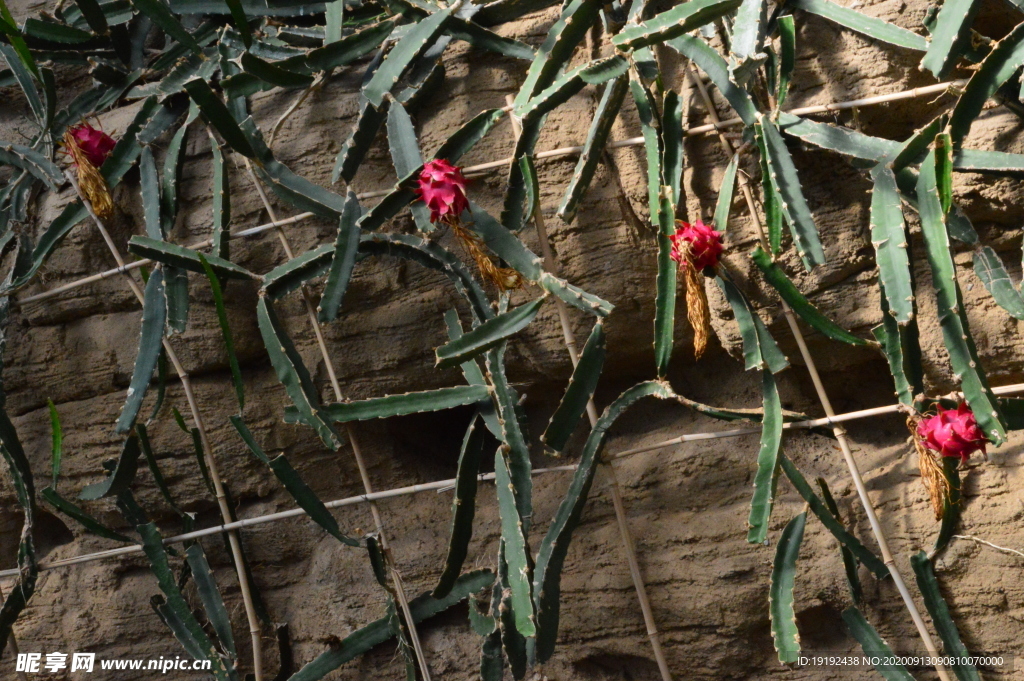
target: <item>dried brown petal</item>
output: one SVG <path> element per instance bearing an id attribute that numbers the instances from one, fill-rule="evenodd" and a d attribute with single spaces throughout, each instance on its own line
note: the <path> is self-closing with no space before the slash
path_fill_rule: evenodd
<path id="1" fill-rule="evenodd" d="M 106 180 L 95 166 L 91 163 L 86 154 L 81 148 L 70 130 L 65 133 L 63 140 L 64 146 L 73 159 L 77 175 L 77 181 L 82 192 L 90 204 L 97 217 L 105 221 L 113 217 L 114 211 L 113 201 Z"/>
<path id="2" fill-rule="evenodd" d="M 918 462 L 922 482 L 928 493 L 936 520 L 941 520 L 943 513 L 945 502 L 949 494 L 948 482 L 943 472 L 942 467 L 938 454 L 927 447 L 919 430 L 920 416 L 912 415 L 907 418 L 907 425 L 911 433 L 918 456 Z"/>
<path id="3" fill-rule="evenodd" d="M 524 281 L 519 272 L 511 268 L 498 267 L 484 249 L 482 239 L 475 233 L 467 229 L 456 218 L 448 221 L 453 233 L 458 237 L 476 264 L 483 280 L 491 282 L 502 292 L 523 287 Z"/>
<path id="4" fill-rule="evenodd" d="M 695 359 L 699 359 L 706 349 L 710 333 L 710 311 L 703 280 L 703 273 L 693 264 L 692 255 L 688 246 L 684 244 L 687 266 L 683 267 L 685 292 L 688 320 L 694 332 L 694 351 Z"/>

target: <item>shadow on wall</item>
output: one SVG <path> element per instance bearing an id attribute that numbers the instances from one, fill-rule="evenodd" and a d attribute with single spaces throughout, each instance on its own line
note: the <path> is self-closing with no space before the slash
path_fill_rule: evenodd
<path id="1" fill-rule="evenodd" d="M 843 621 L 841 611 L 830 603 L 821 603 L 802 610 L 797 613 L 797 622 L 801 635 L 802 648 L 809 653 L 850 650 L 852 640 L 847 634 L 846 626 Z"/>
<path id="2" fill-rule="evenodd" d="M 75 539 L 74 535 L 65 523 L 57 517 L 38 506 L 35 513 L 33 527 L 33 540 L 37 560 L 42 561 L 55 549 L 61 546 L 72 543 Z M 21 512 L 8 512 L 0 514 L 0 569 L 18 568 L 18 550 L 24 517 Z"/>
<path id="3" fill-rule="evenodd" d="M 657 663 L 653 660 L 644 657 L 631 655 L 598 654 L 586 657 L 574 663 L 574 669 L 580 677 L 595 681 L 657 681 L 661 678 Z"/>

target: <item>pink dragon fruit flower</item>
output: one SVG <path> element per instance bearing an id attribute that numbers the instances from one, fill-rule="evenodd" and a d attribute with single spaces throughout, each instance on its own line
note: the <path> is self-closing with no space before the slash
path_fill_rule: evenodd
<path id="1" fill-rule="evenodd" d="M 958 457 L 965 462 L 973 452 L 980 451 L 986 453 L 987 438 L 979 427 L 974 414 L 965 402 L 961 402 L 956 409 L 947 409 L 937 406 L 937 414 L 920 420 L 917 428 L 918 434 L 928 448 L 939 453 L 944 457 Z"/>
<path id="2" fill-rule="evenodd" d="M 705 225 L 702 221 L 698 220 L 692 224 L 681 221 L 676 222 L 677 230 L 675 234 L 670 237 L 673 247 L 670 255 L 673 260 L 685 266 L 687 258 L 684 257 L 684 244 L 688 247 L 690 260 L 698 272 L 702 271 L 707 267 L 716 265 L 723 250 L 722 239 L 722 234 L 714 230 L 713 226 Z"/>
<path id="3" fill-rule="evenodd" d="M 466 190 L 467 180 L 463 177 L 461 168 L 453 165 L 441 158 L 426 163 L 418 178 L 417 193 L 431 211 L 430 221 L 436 224 L 440 222 L 451 224 L 457 221 L 459 217 L 469 206 Z"/>
<path id="4" fill-rule="evenodd" d="M 101 130 L 93 127 L 84 121 L 80 125 L 72 126 L 68 131 L 75 144 L 89 162 L 96 168 L 100 168 L 117 143 L 111 136 Z"/>

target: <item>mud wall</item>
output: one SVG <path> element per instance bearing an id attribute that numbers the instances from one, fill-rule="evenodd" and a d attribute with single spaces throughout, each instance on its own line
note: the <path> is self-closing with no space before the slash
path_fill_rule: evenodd
<path id="1" fill-rule="evenodd" d="M 641 564 L 671 667 L 679 679 L 860 678 L 868 672 L 782 668 L 775 657 L 769 632 L 767 593 L 773 547 L 747 545 L 745 524 L 757 452 L 757 436 L 673 446 L 617 463 Z M 139 306 L 122 280 L 112 277 L 45 302 L 14 306 L 4 372 L 9 408 L 40 480 L 49 474 L 48 398 L 57 403 L 65 429 L 64 491 L 99 480 L 100 464 L 120 448 L 113 429 L 132 370 L 140 321 Z M 646 217 L 643 150 L 625 147 L 606 157 L 576 221 L 567 226 L 554 215 L 575 163 L 570 157 L 540 163 L 542 203 L 560 269 L 569 280 L 617 305 L 607 324 L 609 360 L 597 397 L 600 407 L 653 369 L 652 328 L 656 248 Z M 460 384 L 458 372 L 433 369 L 433 349 L 446 340 L 442 316 L 457 300 L 439 276 L 404 263 L 381 260 L 357 268 L 341 321 L 326 327 L 327 342 L 348 398 Z M 544 671 L 550 679 L 658 679 L 604 483 L 600 477 L 565 564 L 560 648 Z M 344 547 L 302 518 L 246 529 L 243 540 L 271 619 L 288 623 L 298 665 L 384 611 L 363 553 Z M 143 560 L 134 556 L 45 572 L 16 632 L 23 651 L 92 651 L 103 657 L 157 657 L 182 653 L 148 604 L 157 587 Z M 879 321 L 876 274 L 868 230 L 869 184 L 862 173 L 837 156 L 792 145 L 829 262 L 808 275 L 792 257 L 783 266 L 826 314 L 862 336 Z M 210 293 L 195 279 L 189 330 L 173 341 L 193 379 L 219 464 L 241 518 L 293 507 L 271 473 L 245 450 L 226 418 L 237 410 Z M 282 451 L 324 500 L 362 492 L 350 449 L 329 453 L 304 429 L 281 422 L 285 395 L 264 353 L 254 317 L 255 287 L 233 281 L 226 299 L 249 396 L 243 416 L 272 455 Z M 797 19 L 799 56 L 790 107 L 845 100 L 932 84 L 912 54 L 873 43 L 808 14 Z M 937 568 L 969 648 L 1007 654 L 1024 649 L 1024 584 L 1021 558 L 957 539 Z M 908 556 L 938 532 L 900 416 L 850 424 L 855 453 L 901 568 L 910 575 Z M 468 410 L 357 424 L 375 489 L 386 489 L 452 477 Z M 484 108 L 502 106 L 524 79 L 525 66 L 453 43 L 444 56 L 445 83 L 415 117 L 424 151 L 433 151 L 454 128 Z M 332 161 L 357 114 L 358 69 L 349 69 L 312 94 L 282 128 L 273 146 L 280 160 L 313 181 L 329 186 Z M 738 332 L 724 301 L 709 282 L 715 336 L 705 358 L 693 363 L 691 333 L 681 313 L 670 381 L 687 397 L 722 406 L 759 407 L 759 377 L 742 372 Z M 966 475 L 963 533 L 1019 549 L 1024 547 L 1024 438 L 1015 436 Z M 839 615 L 850 601 L 835 540 L 812 521 L 802 550 L 797 583 L 797 617 L 806 651 L 853 651 Z M 451 494 L 428 492 L 381 503 L 396 558 L 411 592 L 431 588 L 444 556 Z M 550 306 L 509 348 L 509 366 L 537 434 L 542 430 L 571 371 L 554 308 Z M 757 239 L 744 204 L 737 199 L 728 232 L 728 262 L 795 366 L 779 376 L 785 408 L 819 416 L 820 407 L 774 296 L 759 281 L 746 254 Z M 970 269 L 971 252 L 956 255 L 968 316 L 993 385 L 1024 381 L 1019 323 L 995 305 Z M 892 385 L 882 357 L 810 334 L 809 342 L 838 412 L 892 403 Z M 1020 263 L 1021 182 L 959 173 L 954 194 L 983 236 L 1010 263 Z M 203 524 L 218 523 L 218 513 L 196 470 L 190 440 L 166 414 L 150 429 L 161 467 L 178 501 Z M 474 679 L 480 639 L 468 629 L 464 605 L 422 625 L 421 635 L 436 678 Z M 194 130 L 189 137 L 175 240 L 185 244 L 206 238 L 212 226 L 209 140 Z M 807 475 L 827 478 L 845 515 L 866 540 L 871 534 L 833 440 L 794 432 L 783 446 Z M 607 448 L 613 452 L 722 426 L 675 405 L 641 407 L 617 425 Z M 73 231 L 24 296 L 113 266 L 99 234 L 85 222 Z M 689 217 L 710 216 L 727 159 L 714 136 L 688 138 L 684 183 Z M 902 139 L 953 100 L 941 96 L 859 109 L 835 117 L 869 134 Z M 897 652 L 924 652 L 891 582 L 877 583 L 865 573 L 866 613 Z M 597 100 L 590 88 L 551 114 L 537 149 L 581 144 Z M 42 513 L 38 542 L 51 561 L 111 547 L 67 520 Z M 917 269 L 928 378 L 935 392 L 952 387 L 925 267 Z M 967 146 L 1023 152 L 1020 120 L 996 107 L 975 125 Z M 483 486 L 468 565 L 491 566 L 499 535 L 492 487 Z M 232 613 L 241 659 L 246 659 L 245 620 L 233 571 L 220 540 L 205 542 Z M 328 381 L 303 309 L 294 297 L 278 310 L 323 389 Z M 253 226 L 269 219 L 245 173 L 236 167 L 231 174 L 234 228 Z M 238 263 L 264 273 L 285 259 L 275 235 L 269 233 L 233 244 Z M 383 646 L 329 678 L 397 678 L 404 672 L 392 646 Z M 0 568 L 14 567 L 20 517 L 10 484 L 0 485 Z M 893 0 L 856 4 L 858 10 L 919 32 L 928 2 Z M 548 474 L 536 479 L 535 535 L 541 536 L 568 483 L 567 474 Z M 357 191 L 385 190 L 393 181 L 386 144 L 380 141 L 351 186 Z M 143 230 L 137 182 L 116 191 L 115 240 Z M 666 85 L 683 90 L 689 124 L 706 123 L 703 105 L 684 81 L 676 54 L 660 53 Z M 295 250 L 301 252 L 334 238 L 334 226 L 310 219 L 286 228 Z M 1 138 L 13 139 L 29 125 L 20 93 L 9 87 L 0 114 Z M 145 469 L 135 485 L 140 500 L 170 532 L 178 523 Z M 508 156 L 513 134 L 505 121 L 464 160 L 467 165 Z M 556 15 L 551 9 L 498 28 L 501 33 L 537 44 Z M 1021 17 L 994 3 L 984 6 L 977 29 L 997 39 Z M 296 94 L 255 96 L 253 114 L 266 131 Z M 781 481 L 770 538 L 803 506 L 793 489 Z M 501 199 L 501 173 L 475 180 L 472 197 L 492 210 Z M 350 505 L 335 512 L 341 526 L 352 533 L 372 527 L 368 508 Z M 72 195 L 44 196 L 32 228 L 39 233 Z M 634 109 L 627 103 L 612 135 L 617 139 L 639 135 Z M 100 117 L 107 131 L 122 131 L 136 108 L 128 105 Z M 114 526 L 121 522 L 111 504 L 87 503 L 88 510 Z M 76 93 L 90 84 L 70 69 L 60 71 L 63 87 Z M 166 399 L 185 410 L 180 384 L 171 381 Z M 13 2 L 18 17 L 44 9 L 39 3 Z M 582 343 L 591 322 L 573 314 L 576 336 Z M 911 219 L 913 253 L 924 264 L 919 231 Z M 267 627 L 268 666 L 277 669 L 276 646 Z M 0 662 L 5 678 L 13 675 L 10 655 Z M 756 162 L 746 159 L 743 170 L 756 179 Z M 391 229 L 412 229 L 407 213 Z M 595 33 L 591 50 L 609 50 Z M 538 448 L 534 465 L 552 464 Z M 282 217 L 296 212 L 286 205 L 274 205 Z"/>

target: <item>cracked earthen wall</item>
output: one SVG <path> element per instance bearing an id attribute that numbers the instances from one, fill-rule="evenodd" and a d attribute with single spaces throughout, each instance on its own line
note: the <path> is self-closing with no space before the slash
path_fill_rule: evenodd
<path id="1" fill-rule="evenodd" d="M 758 437 L 754 436 L 673 446 L 618 462 L 643 573 L 676 679 L 858 679 L 871 674 L 820 668 L 791 671 L 776 662 L 769 632 L 767 593 L 773 548 L 744 542 Z M 5 361 L 6 400 L 39 480 L 49 475 L 48 397 L 58 405 L 65 431 L 63 491 L 69 494 L 100 478 L 101 462 L 116 455 L 120 442 L 113 429 L 134 363 L 140 308 L 121 278 L 110 278 L 41 303 L 14 306 Z M 575 223 L 566 226 L 554 214 L 576 161 L 568 158 L 540 162 L 542 202 L 560 268 L 569 280 L 617 305 L 607 324 L 609 357 L 596 400 L 601 408 L 629 384 L 653 375 L 652 327 L 656 248 L 646 217 L 643 150 L 637 147 L 614 150 L 602 164 Z M 442 313 L 458 301 L 439 276 L 399 261 L 382 260 L 358 267 L 339 322 L 326 326 L 327 340 L 347 397 L 359 398 L 460 384 L 456 370 L 434 370 L 433 349 L 445 341 Z M 559 649 L 545 671 L 551 679 L 658 679 L 604 484 L 599 478 L 566 561 Z M 326 638 L 345 634 L 382 615 L 384 605 L 363 553 L 342 546 L 301 517 L 244 531 L 243 539 L 271 618 L 288 623 L 299 665 L 323 651 Z M 182 652 L 148 605 L 157 585 L 142 558 L 132 556 L 46 572 L 15 631 L 23 651 L 92 651 L 103 657 L 159 657 Z M 865 337 L 880 318 L 873 252 L 868 235 L 869 184 L 863 173 L 835 155 L 790 144 L 829 262 L 808 275 L 790 252 L 782 265 L 814 303 L 842 325 Z M 247 453 L 226 418 L 237 410 L 209 289 L 194 277 L 189 330 L 173 341 L 194 381 L 221 469 L 242 518 L 294 507 L 269 470 Z M 254 286 L 232 282 L 226 303 L 249 396 L 243 416 L 272 455 L 283 451 L 323 500 L 362 492 L 349 449 L 328 453 L 308 431 L 280 420 L 286 397 L 265 356 L 256 324 Z M 876 44 L 813 16 L 798 15 L 798 63 L 789 107 L 846 100 L 931 84 L 914 54 Z M 1024 559 L 956 539 L 936 568 L 963 636 L 971 650 L 1007 654 L 1024 650 Z M 850 423 L 856 457 L 905 576 L 911 552 L 930 546 L 937 531 L 901 416 Z M 452 477 L 468 410 L 358 424 L 375 489 L 385 489 Z M 432 151 L 464 120 L 516 93 L 525 73 L 524 63 L 475 52 L 455 42 L 445 54 L 446 81 L 415 116 L 423 150 Z M 678 392 L 707 403 L 735 407 L 760 406 L 760 378 L 741 369 L 739 333 L 717 288 L 708 284 L 715 334 L 706 357 L 694 365 L 690 331 L 680 310 L 671 379 Z M 359 68 L 347 69 L 310 97 L 283 127 L 274 146 L 278 158 L 312 181 L 329 186 L 332 162 L 356 115 Z M 966 475 L 962 533 L 1024 549 L 1024 437 L 1014 436 Z M 802 549 L 796 588 L 797 618 L 806 651 L 854 651 L 839 614 L 850 602 L 836 542 L 812 520 Z M 400 569 L 412 592 L 430 588 L 439 572 L 447 538 L 450 494 L 429 492 L 381 503 Z M 508 364 L 538 434 L 553 410 L 570 370 L 553 306 L 510 345 Z M 761 281 L 747 255 L 756 239 L 744 205 L 735 201 L 726 259 L 795 366 L 779 376 L 784 407 L 814 415 L 822 413 L 775 297 Z M 1018 180 L 957 174 L 954 196 L 1018 279 L 1024 199 Z M 972 330 L 993 386 L 1024 381 L 1019 324 L 992 301 L 971 270 L 967 250 L 955 255 Z M 891 380 L 882 357 L 809 334 L 809 343 L 838 412 L 894 403 Z M 190 441 L 166 414 L 150 430 L 164 474 L 180 504 L 208 525 L 219 521 L 216 507 L 197 474 Z M 460 606 L 420 627 L 435 679 L 474 679 L 480 643 Z M 784 450 L 808 476 L 824 476 L 860 537 L 873 547 L 866 521 L 833 440 L 796 432 L 785 437 Z M 211 228 L 209 140 L 194 130 L 189 136 L 175 239 L 184 244 L 206 238 Z M 673 405 L 644 405 L 616 425 L 607 450 L 618 451 L 722 425 Z M 85 222 L 72 231 L 25 295 L 113 266 L 97 231 Z M 868 107 L 830 118 L 874 135 L 903 139 L 953 100 L 941 96 Z M 727 160 L 716 137 L 688 138 L 684 183 L 687 215 L 709 217 Z M 952 389 L 917 226 L 910 217 L 928 381 L 933 393 Z M 877 583 L 865 573 L 866 614 L 897 652 L 924 652 L 891 581 Z M 589 88 L 550 115 L 537 149 L 580 144 L 597 100 Z M 50 561 L 107 548 L 110 543 L 43 512 L 38 536 L 42 554 Z M 995 107 L 973 126 L 969 147 L 1024 152 L 1019 118 Z M 483 486 L 468 566 L 492 566 L 499 534 L 492 486 Z M 248 657 L 244 618 L 234 574 L 220 541 L 205 542 L 232 614 L 242 661 Z M 327 382 L 304 311 L 294 296 L 278 309 L 320 386 Z M 330 676 L 337 679 L 399 678 L 404 669 L 387 644 Z M 237 166 L 231 174 L 233 228 L 253 226 L 268 219 L 246 175 Z M 233 257 L 252 271 L 266 272 L 285 258 L 271 233 L 233 243 Z M 858 10 L 919 32 L 928 4 L 920 0 L 855 3 Z M 14 566 L 20 518 L 10 484 L 0 485 L 0 569 Z M 569 482 L 566 473 L 536 478 L 535 536 L 541 536 Z M 394 181 L 385 142 L 378 140 L 352 186 L 358 191 L 385 189 Z M 117 189 L 116 241 L 143 230 L 137 182 Z M 684 91 L 688 124 L 707 122 L 701 101 L 684 85 L 678 57 L 667 50 L 659 54 L 666 85 Z M 8 87 L 0 114 L 1 137 L 16 142 L 29 125 L 20 93 Z M 468 165 L 505 157 L 513 145 L 506 120 L 463 160 Z M 499 27 L 498 32 L 537 44 L 556 15 L 554 8 Z M 296 252 L 333 240 L 334 226 L 312 219 L 287 228 Z M 989 0 L 975 27 L 997 39 L 1021 18 L 1006 6 Z M 297 95 L 277 92 L 254 97 L 253 115 L 266 131 Z M 145 469 L 134 489 L 168 532 L 178 527 Z M 784 480 L 779 487 L 770 538 L 803 506 Z M 497 209 L 504 177 L 497 172 L 472 183 L 473 199 Z M 353 505 L 335 512 L 342 527 L 353 534 L 372 526 L 368 508 Z M 71 197 L 44 195 L 31 228 L 38 234 Z M 627 102 L 612 134 L 617 139 L 639 135 L 633 106 Z M 136 109 L 130 104 L 99 117 L 107 131 L 121 132 Z M 63 89 L 71 95 L 89 86 L 79 71 L 59 69 Z M 100 501 L 85 506 L 107 523 L 121 524 L 113 505 Z M 47 6 L 21 0 L 12 4 L 19 19 Z M 571 315 L 578 343 L 588 334 L 590 320 Z M 180 385 L 171 380 L 167 400 L 184 408 Z M 14 675 L 9 654 L 0 663 L 4 678 Z M 748 156 L 741 167 L 756 179 L 756 162 Z M 609 49 L 599 36 L 589 44 L 595 54 Z M 407 213 L 389 228 L 413 229 Z M 268 666 L 278 665 L 268 629 Z M 535 465 L 550 463 L 538 449 Z M 297 212 L 277 204 L 280 216 Z"/>

